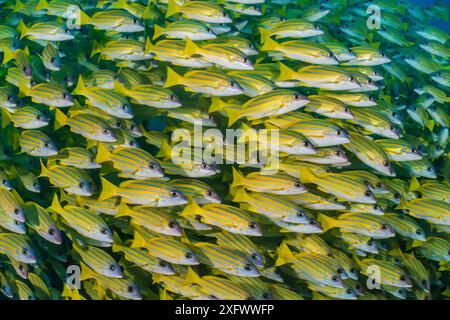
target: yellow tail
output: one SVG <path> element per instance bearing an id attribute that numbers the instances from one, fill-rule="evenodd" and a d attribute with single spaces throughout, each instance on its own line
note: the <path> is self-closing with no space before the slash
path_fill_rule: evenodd
<path id="1" fill-rule="evenodd" d="M 177 4 L 175 0 L 169 0 L 168 3 L 168 5 L 166 13 L 165 18 L 167 18 L 180 12 L 181 8 L 182 8 L 181 6 Z"/>
<path id="2" fill-rule="evenodd" d="M 76 88 L 72 91 L 72 94 L 75 95 L 84 95 L 86 91 L 86 87 L 82 76 L 80 73 L 78 80 Z"/>
<path id="3" fill-rule="evenodd" d="M 291 69 L 285 65 L 283 63 L 279 62 L 279 75 L 277 79 L 277 81 L 286 81 L 293 80 L 295 72 Z"/>
<path id="4" fill-rule="evenodd" d="M 158 25 L 155 24 L 154 27 L 154 34 L 152 38 L 152 40 L 154 40 L 160 37 L 162 34 L 164 30 L 163 28 Z"/>
<path id="5" fill-rule="evenodd" d="M 170 87 L 184 83 L 183 82 L 183 77 L 177 73 L 169 67 L 167 67 L 166 83 L 162 86 L 165 88 Z"/>
<path id="6" fill-rule="evenodd" d="M 318 217 L 318 221 L 321 223 L 323 231 L 324 232 L 328 231 L 328 230 L 333 228 L 337 226 L 336 225 L 337 220 L 334 219 L 323 214 L 319 214 Z"/>
<path id="7" fill-rule="evenodd" d="M 68 118 L 61 110 L 57 109 L 55 111 L 55 116 L 54 129 L 56 130 L 66 125 L 68 120 Z"/>
<path id="8" fill-rule="evenodd" d="M 101 179 L 102 189 L 101 193 L 98 199 L 100 201 L 102 201 L 113 197 L 117 195 L 118 187 L 114 185 L 110 182 L 109 181 L 102 177 Z"/>
<path id="9" fill-rule="evenodd" d="M 111 153 L 108 149 L 104 143 L 99 142 L 97 146 L 97 151 L 96 160 L 98 163 L 102 163 L 110 160 L 111 158 Z"/>
<path id="10" fill-rule="evenodd" d="M 185 48 L 183 52 L 185 54 L 189 56 L 191 56 L 197 53 L 198 53 L 199 49 L 200 49 L 190 38 L 186 38 L 185 41 Z"/>

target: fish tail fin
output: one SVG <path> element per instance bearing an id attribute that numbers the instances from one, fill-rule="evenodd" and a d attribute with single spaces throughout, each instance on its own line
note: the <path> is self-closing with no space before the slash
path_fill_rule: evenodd
<path id="1" fill-rule="evenodd" d="M 202 213 L 202 208 L 191 198 L 193 197 L 188 196 L 188 202 L 187 204 L 180 215 L 180 216 L 185 217 L 192 217 L 198 215 Z"/>
<path id="2" fill-rule="evenodd" d="M 35 8 L 36 11 L 41 11 L 39 10 L 47 9 L 49 4 L 48 3 L 46 0 L 39 0 L 39 1 L 36 7 Z"/>
<path id="3" fill-rule="evenodd" d="M 178 5 L 175 0 L 169 0 L 168 3 L 168 5 L 166 13 L 165 18 L 167 18 L 176 14 L 179 13 L 182 7 L 183 6 Z"/>
<path id="4" fill-rule="evenodd" d="M 240 110 L 236 109 L 228 109 L 226 111 L 228 118 L 228 125 L 229 127 L 232 125 L 241 118 L 241 114 Z"/>
<path id="5" fill-rule="evenodd" d="M 128 205 L 122 202 L 121 202 L 118 208 L 118 211 L 116 215 L 114 216 L 117 217 L 130 216 L 130 215 L 132 211 L 128 206 Z"/>
<path id="6" fill-rule="evenodd" d="M 68 118 L 61 110 L 57 109 L 55 111 L 55 116 L 54 129 L 56 130 L 66 125 L 67 123 Z"/>
<path id="7" fill-rule="evenodd" d="M 146 246 L 147 242 L 139 232 L 135 231 L 134 234 L 134 238 L 131 244 L 131 247 L 134 248 L 141 248 Z"/>
<path id="8" fill-rule="evenodd" d="M 116 5 L 115 3 L 115 7 L 119 9 L 123 9 L 127 7 L 127 0 L 117 0 Z"/>
<path id="9" fill-rule="evenodd" d="M 85 25 L 90 23 L 90 18 L 84 11 L 80 10 L 79 9 L 80 15 L 80 25 Z"/>
<path id="10" fill-rule="evenodd" d="M 97 151 L 96 160 L 98 163 L 102 163 L 110 160 L 111 158 L 111 153 L 108 149 L 104 143 L 99 142 L 97 146 Z"/>
<path id="11" fill-rule="evenodd" d="M 192 284 L 199 283 L 201 280 L 200 276 L 198 276 L 198 274 L 193 271 L 191 267 L 188 267 L 188 270 L 187 270 L 185 279 L 186 283 Z"/>
<path id="12" fill-rule="evenodd" d="M 270 38 L 271 32 L 271 30 L 265 28 L 259 27 L 260 37 L 260 41 L 263 45 L 265 41 L 269 38 Z"/>
<path id="13" fill-rule="evenodd" d="M 40 177 L 44 177 L 48 176 L 50 172 L 43 162 L 41 158 L 40 160 L 41 170 L 41 172 L 39 176 Z"/>
<path id="14" fill-rule="evenodd" d="M 127 96 L 130 96 L 130 90 L 127 88 L 120 82 L 118 80 L 114 80 L 114 89 L 119 92 Z"/>
<path id="15" fill-rule="evenodd" d="M 115 252 L 120 252 L 124 250 L 123 242 L 122 241 L 119 236 L 116 232 L 114 232 L 113 237 L 114 241 L 112 247 L 112 251 Z"/>
<path id="16" fill-rule="evenodd" d="M 407 209 L 407 203 L 406 196 L 402 191 L 401 196 L 401 200 L 399 204 L 396 208 L 398 210 L 402 210 Z"/>
<path id="17" fill-rule="evenodd" d="M 277 50 L 278 46 L 279 48 L 279 43 L 274 40 L 268 36 L 266 36 L 262 42 L 263 44 L 261 48 L 262 51 L 272 51 Z"/>
<path id="18" fill-rule="evenodd" d="M 117 195 L 118 187 L 113 184 L 104 178 L 103 177 L 101 178 L 102 190 L 99 196 L 98 200 L 101 201 L 111 198 Z"/>
<path id="19" fill-rule="evenodd" d="M 234 167 L 232 167 L 233 182 L 232 183 L 230 186 L 230 188 L 236 188 L 236 187 L 244 185 L 245 183 L 246 178 L 245 177 L 239 170 Z"/>
<path id="20" fill-rule="evenodd" d="M 300 180 L 304 183 L 312 183 L 317 180 L 317 178 L 309 169 L 305 168 L 300 168 Z"/>
<path id="21" fill-rule="evenodd" d="M 194 41 L 187 37 L 185 40 L 185 48 L 183 52 L 187 55 L 191 56 L 197 53 L 199 49 L 200 49 L 198 45 L 196 45 Z"/>
<path id="22" fill-rule="evenodd" d="M 424 243 L 424 242 L 417 240 L 413 240 L 412 245 L 411 243 L 411 248 L 415 248 L 423 245 Z"/>
<path id="23" fill-rule="evenodd" d="M 323 232 L 325 232 L 335 227 L 336 226 L 336 222 L 337 220 L 327 216 L 323 214 L 319 214 L 318 216 L 318 220 L 322 226 Z"/>
<path id="24" fill-rule="evenodd" d="M 56 193 L 55 193 L 53 197 L 52 203 L 50 207 L 48 208 L 54 212 L 59 214 L 64 210 L 60 202 Z"/>
<path id="25" fill-rule="evenodd" d="M 20 35 L 20 39 L 24 38 L 27 34 L 28 33 L 28 29 L 24 22 L 21 20 L 18 25 L 17 30 L 19 31 Z"/>
<path id="26" fill-rule="evenodd" d="M 164 88 L 171 87 L 177 85 L 182 84 L 183 77 L 177 73 L 169 67 L 167 67 L 167 72 L 166 81 L 163 86 Z"/>
<path id="27" fill-rule="evenodd" d="M 389 254 L 396 256 L 402 257 L 403 255 L 403 253 L 399 247 L 398 247 L 396 248 L 395 248 L 389 251 Z"/>
<path id="28" fill-rule="evenodd" d="M 78 80 L 76 88 L 72 91 L 72 94 L 75 95 L 84 95 L 84 94 L 86 91 L 86 87 L 84 81 L 84 80 L 81 74 L 80 73 Z"/>
<path id="29" fill-rule="evenodd" d="M 277 258 L 275 262 L 275 266 L 278 266 L 283 265 L 287 263 L 295 257 L 291 250 L 289 248 L 287 244 L 283 241 L 280 245 L 277 250 Z"/>
<path id="30" fill-rule="evenodd" d="M 81 267 L 80 281 L 81 281 L 89 279 L 95 278 L 96 275 L 94 271 L 87 266 L 87 265 L 82 262 L 80 263 Z"/>
<path id="31" fill-rule="evenodd" d="M 156 24 L 154 26 L 154 33 L 152 39 L 153 40 L 154 40 L 160 37 L 161 36 L 164 29 L 160 26 Z"/>
<path id="32" fill-rule="evenodd" d="M 7 63 L 11 60 L 16 58 L 16 54 L 9 48 L 5 46 L 4 48 L 3 46 L 3 59 L 2 64 L 6 64 Z"/>
<path id="33" fill-rule="evenodd" d="M 155 45 L 151 42 L 150 37 L 147 37 L 145 44 L 144 54 L 148 54 L 154 52 L 155 48 Z"/>
<path id="34" fill-rule="evenodd" d="M 212 96 L 211 101 L 208 112 L 210 113 L 213 112 L 222 111 L 226 105 L 226 104 L 223 100 L 218 97 L 214 96 Z"/>
<path id="35" fill-rule="evenodd" d="M 3 129 L 9 125 L 10 122 L 11 124 L 11 118 L 9 112 L 4 109 L 2 109 L 2 118 L 1 125 L 2 129 Z"/>
<path id="36" fill-rule="evenodd" d="M 161 147 L 159 151 L 156 155 L 157 158 L 167 159 L 171 157 L 172 151 L 172 149 L 168 142 L 166 140 L 162 140 Z"/>
<path id="37" fill-rule="evenodd" d="M 13 9 L 13 12 L 19 12 L 23 10 L 24 8 L 25 10 L 25 6 L 23 2 L 19 0 L 16 0 L 15 5 Z"/>
<path id="38" fill-rule="evenodd" d="M 411 179 L 409 190 L 412 192 L 420 190 L 421 186 L 418 180 L 414 175 Z"/>
<path id="39" fill-rule="evenodd" d="M 71 289 L 67 284 L 64 284 L 62 293 L 61 294 L 62 297 L 70 298 L 72 300 L 80 300 L 80 296 L 77 289 L 75 288 Z"/>
<path id="40" fill-rule="evenodd" d="M 232 198 L 232 201 L 237 202 L 248 202 L 249 198 L 249 196 L 245 189 L 244 188 L 240 188 L 235 192 L 233 200 Z"/>
<path id="41" fill-rule="evenodd" d="M 279 75 L 277 79 L 277 81 L 283 81 L 292 80 L 293 78 L 294 71 L 281 62 L 278 63 L 279 67 Z"/>
<path id="42" fill-rule="evenodd" d="M 19 86 L 19 96 L 29 96 L 30 90 L 31 89 L 27 87 L 24 83 L 20 83 Z"/>

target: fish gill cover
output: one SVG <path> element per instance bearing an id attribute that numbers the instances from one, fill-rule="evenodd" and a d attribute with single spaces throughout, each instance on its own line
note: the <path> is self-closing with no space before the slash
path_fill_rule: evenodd
<path id="1" fill-rule="evenodd" d="M 367 299 L 447 299 L 450 268 L 449 102 L 450 72 L 449 65 L 448 2 L 423 6 L 407 1 L 296 1 L 276 0 L 160 1 L 0 0 L 0 96 L 1 118 L 0 145 L 0 292 L 7 299 Z"/>

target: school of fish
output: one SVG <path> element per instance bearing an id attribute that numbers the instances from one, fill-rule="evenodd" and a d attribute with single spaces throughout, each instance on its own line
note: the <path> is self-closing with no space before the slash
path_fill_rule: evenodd
<path id="1" fill-rule="evenodd" d="M 446 299 L 450 298 L 450 165 L 449 128 L 450 54 L 448 30 L 436 27 L 433 20 L 448 21 L 449 3 L 441 2 L 422 7 L 406 1 L 306 0 L 226 0 L 196 1 L 174 0 L 0 0 L 0 99 L 1 119 L 0 142 L 0 290 L 2 299 L 102 300 L 107 299 L 234 299 L 238 300 L 381 299 Z M 262 131 L 277 138 L 275 146 L 259 135 L 225 142 L 228 151 L 213 151 L 217 161 L 174 162 L 175 132 L 182 130 L 187 137 L 195 137 L 197 124 L 205 129 Z M 256 144 L 259 151 L 276 149 L 279 161 L 239 162 L 251 156 L 237 146 Z M 201 152 L 212 148 L 215 139 L 202 134 Z M 199 148 L 197 143 L 187 138 L 187 150 Z"/>

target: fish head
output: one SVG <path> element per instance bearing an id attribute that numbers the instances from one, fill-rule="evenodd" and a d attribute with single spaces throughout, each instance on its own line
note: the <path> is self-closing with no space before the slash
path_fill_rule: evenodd
<path id="1" fill-rule="evenodd" d="M 163 260 L 158 259 L 158 262 L 156 266 L 153 266 L 154 270 L 155 273 L 167 275 L 174 275 L 175 273 L 175 271 L 171 264 Z"/>
<path id="2" fill-rule="evenodd" d="M 197 199 L 196 199 L 198 204 L 218 203 L 221 203 L 222 199 L 221 198 L 215 190 L 211 189 L 207 190 L 206 190 L 203 195 L 199 200 Z"/>
<path id="3" fill-rule="evenodd" d="M 55 226 L 49 226 L 48 228 L 43 235 L 44 238 L 50 242 L 55 244 L 60 245 L 62 242 L 62 235 L 60 230 Z"/>
<path id="4" fill-rule="evenodd" d="M 28 245 L 18 245 L 16 251 L 16 255 L 15 259 L 20 262 L 22 262 L 26 264 L 31 264 L 36 263 L 37 259 L 36 255 L 33 249 Z"/>
<path id="5" fill-rule="evenodd" d="M 161 207 L 167 207 L 172 206 L 183 205 L 187 203 L 187 197 L 181 192 L 175 189 L 169 189 L 171 190 L 167 190 L 167 195 L 163 194 L 159 199 L 158 202 L 158 206 Z"/>

